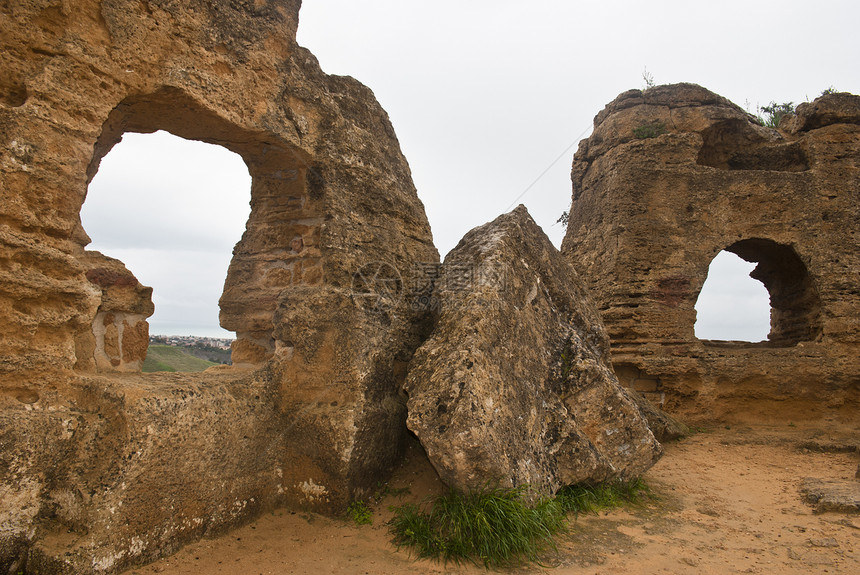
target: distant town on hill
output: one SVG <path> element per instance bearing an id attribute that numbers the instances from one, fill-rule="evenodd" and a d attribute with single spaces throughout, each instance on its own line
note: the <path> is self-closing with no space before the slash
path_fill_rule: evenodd
<path id="1" fill-rule="evenodd" d="M 161 344 L 175 346 L 208 346 L 223 350 L 229 350 L 233 340 L 232 338 L 221 338 L 187 335 L 150 335 L 150 344 Z"/>

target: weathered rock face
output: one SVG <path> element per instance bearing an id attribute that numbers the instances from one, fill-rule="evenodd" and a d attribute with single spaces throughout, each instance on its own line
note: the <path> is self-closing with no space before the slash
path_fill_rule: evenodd
<path id="1" fill-rule="evenodd" d="M 635 387 L 671 410 L 700 418 L 755 417 L 761 419 L 819 417 L 825 413 L 857 418 L 860 364 L 860 296 L 856 288 L 860 248 L 860 96 L 833 94 L 799 106 L 796 115 L 784 118 L 779 130 L 762 127 L 736 105 L 698 86 L 684 84 L 625 92 L 596 116 L 594 134 L 581 144 L 573 163 L 573 201 L 562 251 L 586 281 L 602 315 L 612 343 L 613 361 L 621 382 Z M 758 265 L 751 275 L 765 284 L 771 299 L 771 330 L 767 343 L 757 344 L 700 341 L 694 336 L 695 304 L 713 258 L 724 249 Z"/>
<path id="2" fill-rule="evenodd" d="M 398 393 L 405 366 L 419 342 L 426 312 L 411 303 L 422 291 L 396 278 L 421 262 L 439 263 L 426 218 L 389 120 L 369 90 L 351 78 L 325 76 L 312 55 L 295 43 L 299 0 L 177 2 L 116 0 L 30 1 L 0 5 L 0 297 L 0 397 L 3 445 L 0 457 L 0 566 L 27 548 L 32 560 L 63 556 L 64 548 L 47 544 L 58 533 L 87 534 L 69 570 L 110 571 L 169 550 L 186 539 L 229 525 L 278 502 L 333 510 L 378 481 L 396 459 L 406 431 L 404 401 Z M 221 325 L 237 333 L 233 362 L 250 371 L 221 380 L 211 373 L 167 383 L 158 378 L 115 374 L 137 370 L 145 355 L 152 294 L 120 262 L 84 248 L 89 242 L 79 211 L 101 159 L 125 133 L 161 130 L 226 147 L 242 156 L 252 177 L 251 213 L 243 239 L 236 246 L 221 301 Z M 385 265 L 391 273 L 380 283 L 364 281 L 364 271 Z M 196 457 L 214 452 L 231 454 L 206 468 Z M 176 438 L 154 450 L 137 448 L 158 436 Z M 101 475 L 85 472 L 96 458 L 108 471 Z M 194 415 L 178 417 L 191 393 Z M 86 416 L 77 417 L 85 395 L 105 399 L 86 402 Z M 233 397 L 239 407 L 223 408 Z M 175 464 L 183 453 L 191 460 Z"/>
<path id="3" fill-rule="evenodd" d="M 264 371 L 222 371 L 202 378 L 189 374 L 87 376 L 66 392 L 43 391 L 0 396 L 0 442 L 3 446 L 0 491 L 0 562 L 5 568 L 25 558 L 28 572 L 63 573 L 114 572 L 131 563 L 139 563 L 169 553 L 203 534 L 216 534 L 282 502 L 288 486 L 283 470 L 292 463 L 282 430 L 291 423 L 275 406 L 279 388 Z"/>
<path id="4" fill-rule="evenodd" d="M 632 387 L 628 387 L 627 392 L 629 398 L 636 404 L 647 423 L 649 428 L 657 440 L 662 443 L 682 438 L 690 434 L 691 430 L 687 425 L 677 420 L 667 413 L 657 407 L 641 393 Z"/>
<path id="5" fill-rule="evenodd" d="M 139 372 L 146 355 L 149 339 L 147 318 L 154 312 L 151 296 L 152 290 L 141 285 L 120 261 L 106 257 L 98 252 L 87 251 L 82 259 L 83 263 L 89 263 L 85 276 L 90 283 L 101 289 L 100 304 L 94 319 L 91 332 L 85 331 L 77 335 L 75 346 L 79 352 L 76 367 L 83 370 Z"/>
<path id="6" fill-rule="evenodd" d="M 567 484 L 638 476 L 651 466 L 662 452 L 637 407 L 631 402 L 612 372 L 607 338 L 598 315 L 575 272 L 522 207 L 468 233 L 446 258 L 434 294 L 440 317 L 431 337 L 418 349 L 410 366 L 405 388 L 408 394 L 408 426 L 415 432 L 445 483 L 462 490 L 482 487 L 489 482 L 509 486 L 529 484 L 540 492 L 550 493 Z"/>

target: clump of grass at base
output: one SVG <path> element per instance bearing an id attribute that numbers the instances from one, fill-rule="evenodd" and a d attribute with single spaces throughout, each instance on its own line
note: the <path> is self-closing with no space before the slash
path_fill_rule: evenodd
<path id="1" fill-rule="evenodd" d="M 554 536 L 564 528 L 564 513 L 552 499 L 540 500 L 532 507 L 523 501 L 523 489 L 486 488 L 479 491 L 468 493 L 450 492 L 434 500 L 426 511 L 413 503 L 394 508 L 395 515 L 390 524 L 396 546 L 415 546 L 418 556 L 457 562 L 468 560 L 490 567 L 508 566 L 529 561 L 537 561 L 542 553 L 555 547 Z"/>
<path id="2" fill-rule="evenodd" d="M 637 481 L 633 487 L 619 483 L 591 487 L 575 486 L 565 488 L 554 498 L 543 498 L 529 505 L 524 496 L 527 492 L 525 487 L 514 489 L 489 488 L 469 493 L 450 492 L 422 506 L 408 504 L 393 508 L 394 516 L 389 525 L 396 546 L 413 548 L 419 557 L 456 562 L 471 561 L 492 568 L 515 566 L 531 562 L 539 563 L 541 558 L 548 552 L 556 549 L 556 536 L 566 530 L 568 514 L 595 511 L 599 509 L 621 505 L 640 492 L 645 484 Z"/>
<path id="3" fill-rule="evenodd" d="M 357 525 L 367 525 L 372 524 L 373 520 L 372 515 L 372 511 L 365 501 L 361 500 L 355 500 L 348 505 L 347 514 Z"/>
<path id="4" fill-rule="evenodd" d="M 558 491 L 555 499 L 567 513 L 596 513 L 601 510 L 614 508 L 629 504 L 634 504 L 641 501 L 643 494 L 650 494 L 650 490 L 641 478 L 639 478 L 626 482 L 612 482 L 593 485 L 584 484 L 567 486 Z"/>

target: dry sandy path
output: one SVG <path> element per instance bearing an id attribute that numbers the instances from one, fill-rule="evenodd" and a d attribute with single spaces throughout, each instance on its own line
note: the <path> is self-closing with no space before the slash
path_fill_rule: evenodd
<path id="1" fill-rule="evenodd" d="M 559 554 L 547 558 L 546 568 L 531 567 L 513 572 L 543 572 L 555 575 L 684 574 L 777 573 L 781 575 L 828 573 L 860 575 L 860 516 L 833 512 L 817 514 L 801 499 L 800 488 L 804 476 L 852 481 L 860 460 L 857 452 L 831 452 L 860 444 L 857 430 L 827 433 L 786 426 L 782 428 L 717 428 L 667 445 L 665 457 L 645 476 L 658 498 L 643 506 L 578 518 L 569 534 L 560 541 Z M 339 574 L 476 574 L 488 571 L 472 565 L 449 565 L 415 560 L 404 550 L 398 551 L 390 544 L 385 522 L 389 516 L 387 505 L 398 502 L 390 497 L 377 506 L 372 527 L 312 514 L 278 511 L 220 538 L 203 540 L 151 565 L 130 570 L 129 574 L 199 575 Z M 417 500 L 442 488 L 420 449 L 414 447 L 391 483 L 393 487 L 411 486 L 407 499 Z"/>

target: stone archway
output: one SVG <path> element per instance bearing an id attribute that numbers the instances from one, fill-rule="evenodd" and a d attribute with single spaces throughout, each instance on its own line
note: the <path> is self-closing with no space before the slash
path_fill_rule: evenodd
<path id="1" fill-rule="evenodd" d="M 816 289 L 805 265 L 792 247 L 766 239 L 754 238 L 736 242 L 724 249 L 748 261 L 758 264 L 750 275 L 764 284 L 770 295 L 771 313 L 771 330 L 768 336 L 768 343 L 778 346 L 791 346 L 803 341 L 813 341 L 821 334 L 821 303 Z"/>
<path id="2" fill-rule="evenodd" d="M 148 133 L 163 130 L 184 138 L 220 145 L 242 157 L 251 173 L 251 211 L 245 233 L 235 248 L 220 302 L 222 327 L 237 334 L 233 349 L 233 363 L 240 366 L 259 365 L 271 358 L 274 351 L 273 317 L 279 295 L 287 286 L 318 285 L 322 280 L 320 244 L 321 208 L 319 194 L 311 195 L 308 183 L 308 170 L 317 177 L 307 154 L 269 135 L 251 132 L 239 127 L 208 111 L 186 93 L 174 88 L 164 88 L 151 94 L 129 97 L 114 108 L 104 125 L 87 172 L 89 181 L 95 174 L 101 160 L 126 132 Z M 135 296 L 116 297 L 118 290 L 134 284 L 132 276 L 126 271 L 123 280 L 99 281 L 104 296 L 93 320 L 92 340 L 87 333 L 75 337 L 79 347 L 77 367 L 138 371 L 147 347 L 140 339 L 148 333 L 143 321 L 152 311 L 151 290 L 138 288 Z M 88 251 L 86 257 L 90 276 L 104 275 L 100 270 L 110 264 Z M 86 359 L 92 353 L 93 361 Z"/>
<path id="3" fill-rule="evenodd" d="M 324 75 L 313 56 L 295 43 L 299 1 L 162 3 L 115 0 L 92 2 L 73 0 L 57 7 L 28 2 L 3 11 L 4 32 L 0 41 L 0 145 L 0 431 L 3 437 L 0 515 L 0 566 L 13 565 L 22 552 L 38 558 L 47 570 L 112 572 L 154 557 L 213 530 L 225 529 L 284 503 L 325 511 L 338 511 L 382 480 L 401 454 L 407 434 L 404 402 L 397 389 L 430 318 L 427 309 L 412 305 L 425 288 L 406 286 L 391 305 L 379 310 L 361 309 L 351 288 L 353 275 L 365 264 L 383 261 L 405 274 L 415 265 L 439 263 L 428 223 L 389 119 L 367 88 L 351 78 Z M 237 246 L 221 300 L 221 324 L 238 335 L 233 358 L 241 367 L 191 375 L 143 377 L 134 373 L 144 350 L 151 295 L 119 261 L 85 251 L 88 242 L 79 211 L 100 160 L 124 133 L 159 130 L 226 147 L 243 157 L 253 178 L 252 209 L 247 232 Z"/>
<path id="4" fill-rule="evenodd" d="M 127 132 L 102 160 L 98 172 L 90 183 L 80 214 L 83 227 L 92 241 L 86 248 L 122 260 L 142 284 L 152 287 L 155 312 L 148 320 L 150 336 L 164 336 L 155 343 L 168 343 L 172 334 L 217 340 L 233 339 L 236 335 L 220 328 L 218 301 L 222 294 L 228 266 L 235 246 L 245 231 L 250 211 L 251 178 L 244 160 L 224 147 L 179 137 L 162 130 L 149 134 Z M 229 365 L 229 346 L 210 357 L 217 363 Z M 157 367 L 154 356 L 142 369 L 149 372 Z M 200 342 L 199 345 L 223 346 L 223 341 Z"/>
<path id="5" fill-rule="evenodd" d="M 817 289 L 804 263 L 792 246 L 778 243 L 772 240 L 760 238 L 752 238 L 737 241 L 723 249 L 748 262 L 756 264 L 749 277 L 761 282 L 769 294 L 770 316 L 770 330 L 766 340 L 760 343 L 770 347 L 790 347 L 804 341 L 813 341 L 821 334 L 821 304 Z M 759 343 L 750 343 L 753 347 Z M 697 301 L 700 294 L 696 293 Z"/>
<path id="6" fill-rule="evenodd" d="M 696 316 L 694 330 L 696 337 L 701 340 L 760 342 L 765 341 L 770 330 L 771 316 L 770 297 L 764 285 L 749 275 L 754 269 L 755 265 L 726 250 L 721 250 L 709 263 L 707 276 L 695 303 Z"/>

